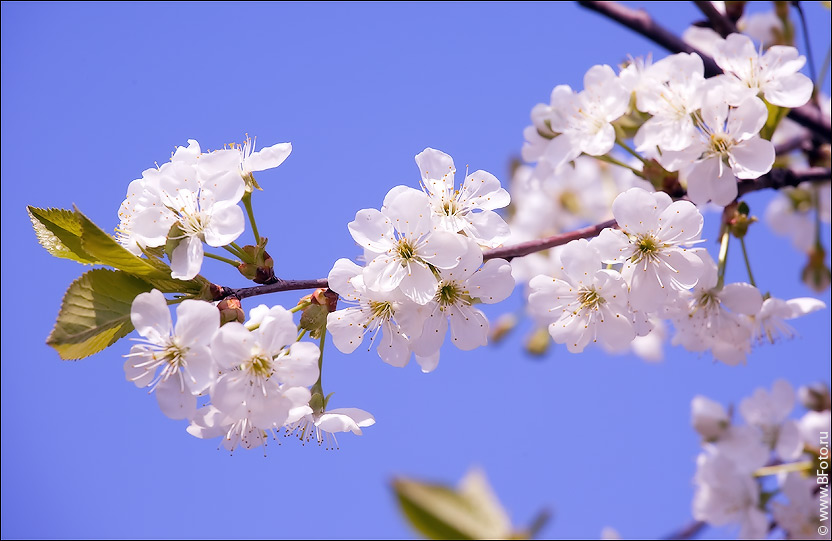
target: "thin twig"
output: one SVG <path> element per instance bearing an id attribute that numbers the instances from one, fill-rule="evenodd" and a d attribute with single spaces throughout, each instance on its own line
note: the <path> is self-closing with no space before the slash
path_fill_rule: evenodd
<path id="1" fill-rule="evenodd" d="M 579 1 L 579 5 L 603 15 L 650 39 L 673 53 L 696 53 L 702 58 L 705 69 L 705 75 L 710 78 L 723 72 L 712 58 L 684 42 L 683 40 L 662 26 L 658 24 L 643 10 L 635 10 L 621 5 L 615 2 Z M 805 105 L 790 110 L 788 116 L 801 125 L 809 129 L 819 137 L 828 142 L 832 141 L 832 125 L 815 104 L 810 102 Z"/>
<path id="2" fill-rule="evenodd" d="M 664 539 L 669 540 L 684 540 L 693 538 L 701 532 L 707 525 L 704 521 L 693 521 L 688 524 L 666 536 Z"/>
<path id="3" fill-rule="evenodd" d="M 735 24 L 726 16 L 718 11 L 710 1 L 694 1 L 694 3 L 708 19 L 714 30 L 720 34 L 724 38 L 732 33 L 736 33 L 737 31 Z"/>

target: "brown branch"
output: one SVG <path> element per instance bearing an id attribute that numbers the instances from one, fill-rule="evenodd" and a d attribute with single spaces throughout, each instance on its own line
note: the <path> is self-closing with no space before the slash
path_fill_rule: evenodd
<path id="1" fill-rule="evenodd" d="M 680 38 L 654 21 L 644 10 L 635 10 L 621 5 L 615 2 L 579 1 L 578 4 L 615 21 L 648 38 L 673 53 L 697 53 L 703 60 L 706 76 L 711 77 L 722 73 L 722 71 L 712 58 L 687 44 Z M 789 111 L 788 116 L 801 125 L 809 129 L 820 138 L 827 142 L 832 141 L 832 124 L 812 102 Z"/>
<path id="2" fill-rule="evenodd" d="M 700 1 L 698 0 L 693 2 L 702 12 L 707 17 L 713 28 L 717 32 L 724 38 L 732 33 L 736 33 L 737 31 L 735 24 L 729 18 L 718 11 L 710 1 Z"/>
<path id="3" fill-rule="evenodd" d="M 500 258 L 510 260 L 515 257 L 520 257 L 565 244 L 573 240 L 594 237 L 598 235 L 603 229 L 608 228 L 616 227 L 616 220 L 609 220 L 605 222 L 566 233 L 555 235 L 547 238 L 534 240 L 510 246 L 497 248 L 484 252 L 483 257 L 484 260 L 496 258 Z"/>
<path id="4" fill-rule="evenodd" d="M 693 538 L 701 532 L 707 525 L 707 523 L 700 521 L 693 521 L 663 538 L 667 540 L 684 540 Z"/>
<path id="5" fill-rule="evenodd" d="M 605 222 L 545 238 L 488 250 L 483 253 L 483 260 L 498 258 L 509 260 L 545 250 L 568 243 L 573 240 L 595 237 L 604 229 L 617 227 L 616 220 L 609 220 Z M 789 186 L 796 186 L 805 181 L 816 182 L 829 181 L 832 173 L 828 168 L 813 167 L 805 170 L 775 169 L 759 178 L 751 181 L 741 181 L 738 186 L 739 196 L 764 189 L 778 189 Z M 232 296 L 240 299 L 284 291 L 324 288 L 329 286 L 326 278 L 304 280 L 279 280 L 272 284 L 243 288 L 231 288 L 218 286 L 214 300 L 219 300 Z"/>
<path id="6" fill-rule="evenodd" d="M 757 191 L 764 189 L 780 189 L 786 187 L 793 187 L 798 185 L 803 182 L 829 182 L 832 172 L 829 168 L 814 167 L 803 170 L 796 170 L 780 168 L 774 169 L 767 174 L 757 179 L 748 181 L 740 181 L 738 188 L 739 193 L 738 197 L 750 192 Z"/>

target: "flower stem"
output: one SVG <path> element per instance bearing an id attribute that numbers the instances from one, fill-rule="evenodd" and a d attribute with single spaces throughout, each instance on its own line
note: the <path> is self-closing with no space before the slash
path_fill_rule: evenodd
<path id="1" fill-rule="evenodd" d="M 242 250 L 237 247 L 236 248 L 231 245 L 226 245 L 221 247 L 236 257 L 244 261 L 248 259 L 247 255 Z"/>
<path id="2" fill-rule="evenodd" d="M 254 216 L 252 204 L 252 192 L 246 191 L 242 199 L 248 215 L 249 220 L 255 240 L 256 245 L 260 243 L 260 238 L 256 223 Z"/>
<path id="3" fill-rule="evenodd" d="M 810 470 L 814 467 L 813 461 L 804 461 L 802 462 L 788 463 L 771 466 L 761 467 L 753 472 L 754 477 L 761 477 L 779 474 L 780 473 L 805 471 Z"/>
<path id="4" fill-rule="evenodd" d="M 616 137 L 616 143 L 627 152 L 633 156 L 637 159 L 642 163 L 646 163 L 646 159 L 644 158 L 621 139 Z"/>
<path id="5" fill-rule="evenodd" d="M 821 65 L 821 69 L 816 80 L 815 85 L 816 92 L 822 88 L 823 84 L 828 73 L 828 68 L 832 60 L 832 44 L 830 44 L 823 62 Z"/>
<path id="6" fill-rule="evenodd" d="M 730 230 L 727 226 L 723 226 L 723 231 L 721 239 L 718 262 L 718 282 L 716 288 L 718 290 L 722 288 L 724 284 L 725 273 L 727 265 L 727 259 L 730 236 Z"/>
<path id="7" fill-rule="evenodd" d="M 291 313 L 295 313 L 299 311 L 303 310 L 312 304 L 311 301 L 305 301 L 300 303 L 288 310 Z"/>
<path id="8" fill-rule="evenodd" d="M 307 331 L 306 329 L 301 329 L 296 340 L 296 341 L 300 341 L 305 335 Z"/>
<path id="9" fill-rule="evenodd" d="M 603 155 L 599 156 L 592 156 L 596 159 L 628 169 L 636 175 L 642 178 L 645 178 L 642 171 L 640 171 L 625 163 L 618 160 L 607 155 Z"/>
<path id="10" fill-rule="evenodd" d="M 746 246 L 744 240 L 744 236 L 739 238 L 746 267 L 748 275 L 749 281 L 754 287 L 757 287 L 756 283 L 753 276 L 750 263 L 747 252 Z"/>
<path id="11" fill-rule="evenodd" d="M 204 256 L 209 258 L 224 262 L 236 268 L 242 263 L 242 262 L 229 259 L 209 252 L 204 252 Z"/>

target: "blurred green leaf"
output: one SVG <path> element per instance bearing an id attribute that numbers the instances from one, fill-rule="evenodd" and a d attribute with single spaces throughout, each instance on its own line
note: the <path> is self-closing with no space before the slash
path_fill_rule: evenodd
<path id="1" fill-rule="evenodd" d="M 487 481 L 483 472 L 478 469 L 472 469 L 463 479 L 457 489 L 435 483 L 426 483 L 404 478 L 393 479 L 393 487 L 404 514 L 412 526 L 428 539 L 527 539 L 527 534 L 512 530 L 509 518 Z"/>

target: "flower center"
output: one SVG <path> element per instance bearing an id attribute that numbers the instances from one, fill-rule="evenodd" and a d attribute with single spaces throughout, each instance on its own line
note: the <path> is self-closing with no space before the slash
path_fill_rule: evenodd
<path id="1" fill-rule="evenodd" d="M 710 145 L 712 153 L 723 156 L 728 153 L 733 145 L 733 140 L 724 133 L 714 133 L 710 135 Z"/>
<path id="2" fill-rule="evenodd" d="M 404 262 L 414 259 L 415 253 L 415 248 L 408 238 L 403 238 L 398 241 L 396 251 L 400 257 Z"/>
<path id="3" fill-rule="evenodd" d="M 654 236 L 650 234 L 639 234 L 635 240 L 635 251 L 630 259 L 633 263 L 647 259 L 650 260 L 654 259 L 661 250 L 662 246 Z"/>
<path id="4" fill-rule="evenodd" d="M 258 379 L 268 379 L 273 372 L 273 361 L 271 357 L 265 354 L 261 353 L 253 356 L 247 361 L 242 364 L 242 369 Z"/>
<path id="5" fill-rule="evenodd" d="M 154 360 L 167 364 L 170 371 L 176 370 L 185 365 L 185 357 L 189 349 L 180 345 L 177 338 L 173 336 L 173 339 L 162 349 L 158 352 L 154 353 Z"/>
<path id="6" fill-rule="evenodd" d="M 591 288 L 581 289 L 578 295 L 578 301 L 580 304 L 582 309 L 586 308 L 592 310 L 596 309 L 606 302 L 605 300 L 594 287 Z"/>
<path id="7" fill-rule="evenodd" d="M 370 319 L 373 320 L 378 319 L 382 321 L 386 321 L 392 318 L 394 311 L 392 303 L 385 301 L 370 301 L 369 306 L 370 304 L 371 315 Z"/>
<path id="8" fill-rule="evenodd" d="M 438 288 L 436 296 L 436 301 L 442 306 L 447 306 L 455 304 L 461 300 L 463 300 L 463 293 L 461 289 L 458 285 L 452 282 L 441 282 Z"/>

